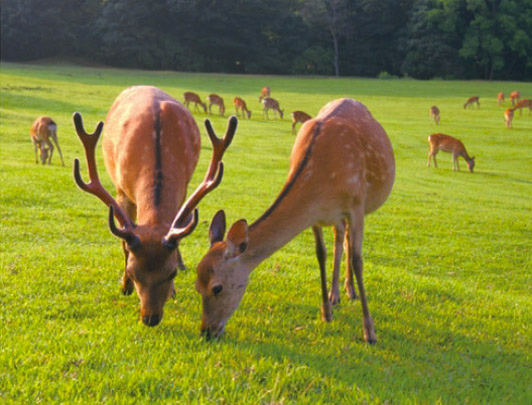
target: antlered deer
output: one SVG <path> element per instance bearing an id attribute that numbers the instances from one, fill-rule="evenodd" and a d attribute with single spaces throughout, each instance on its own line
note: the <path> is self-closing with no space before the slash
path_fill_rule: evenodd
<path id="1" fill-rule="evenodd" d="M 429 152 L 427 166 L 430 167 L 431 157 L 434 159 L 434 166 L 437 167 L 436 156 L 439 151 L 442 151 L 451 153 L 453 158 L 453 170 L 459 170 L 458 157 L 462 156 L 466 162 L 470 171 L 472 173 L 475 165 L 475 158 L 469 156 L 462 142 L 459 140 L 448 135 L 437 133 L 429 136 L 428 138 L 430 145 L 430 150 Z"/>
<path id="2" fill-rule="evenodd" d="M 515 104 L 519 99 L 521 95 L 522 94 L 518 91 L 514 91 L 510 93 L 510 100 L 513 107 Z"/>
<path id="3" fill-rule="evenodd" d="M 517 101 L 514 108 L 513 109 L 514 111 L 518 109 L 520 110 L 520 115 L 522 115 L 522 109 L 528 107 L 529 109 L 529 116 L 532 111 L 532 100 L 530 99 L 524 99 Z"/>
<path id="4" fill-rule="evenodd" d="M 440 118 L 440 111 L 438 107 L 436 106 L 431 106 L 430 109 L 430 117 L 433 118 L 437 126 L 439 124 Z"/>
<path id="5" fill-rule="evenodd" d="M 282 111 L 279 107 L 279 105 L 278 101 L 272 98 L 267 97 L 262 100 L 262 103 L 264 107 L 263 110 L 263 118 L 265 114 L 268 120 L 269 118 L 268 111 L 269 109 L 273 109 L 274 113 L 274 119 L 276 119 L 276 112 L 278 112 L 280 116 L 281 119 L 283 119 L 284 109 Z"/>
<path id="6" fill-rule="evenodd" d="M 195 105 L 194 106 L 194 111 L 198 113 L 198 104 L 201 105 L 205 113 L 207 112 L 206 104 L 201 101 L 200 97 L 196 93 L 190 92 L 185 92 L 184 95 L 184 104 L 187 108 L 192 101 Z"/>
<path id="7" fill-rule="evenodd" d="M 504 92 L 499 92 L 497 96 L 497 104 L 500 105 L 503 103 L 504 103 L 505 97 Z"/>
<path id="8" fill-rule="evenodd" d="M 303 123 L 311 119 L 312 117 L 306 113 L 302 111 L 295 111 L 291 113 L 292 121 L 292 134 L 294 135 L 296 134 L 295 129 L 296 125 L 298 122 Z"/>
<path id="9" fill-rule="evenodd" d="M 48 158 L 48 164 L 51 164 L 51 160 L 54 148 L 51 141 L 53 141 L 58 150 L 63 167 L 64 163 L 61 150 L 58 142 L 57 133 L 57 125 L 50 117 L 42 116 L 37 118 L 32 125 L 30 132 L 32 142 L 34 146 L 36 163 L 38 163 L 38 153 L 42 163 L 45 164 Z"/>
<path id="10" fill-rule="evenodd" d="M 219 96 L 216 94 L 211 94 L 208 96 L 209 104 L 208 108 L 209 110 L 209 114 L 213 113 L 212 112 L 211 109 L 212 105 L 217 105 L 219 108 L 219 112 L 221 116 L 223 116 L 225 112 L 224 99 Z"/>
<path id="11" fill-rule="evenodd" d="M 468 99 L 464 104 L 463 107 L 465 109 L 469 106 L 473 107 L 473 103 L 476 103 L 478 107 L 480 107 L 479 98 L 478 96 L 473 96 L 469 98 Z"/>
<path id="12" fill-rule="evenodd" d="M 200 153 L 200 137 L 199 130 L 191 114 L 184 106 L 160 89 L 146 86 L 130 87 L 122 92 L 114 102 L 106 118 L 103 140 L 103 150 L 105 165 L 117 192 L 116 200 L 106 191 L 100 182 L 96 166 L 95 149 L 104 124 L 99 123 L 94 133 L 90 135 L 85 132 L 80 113 L 75 113 L 73 117 L 77 134 L 84 146 L 91 182 L 85 183 L 81 178 L 78 158 L 74 163 L 74 175 L 76 182 L 81 189 L 96 196 L 109 207 L 109 226 L 113 234 L 121 239 L 125 257 L 125 268 L 122 280 L 122 292 L 129 295 L 135 288 L 140 299 L 140 312 L 143 323 L 149 326 L 155 326 L 162 320 L 163 307 L 169 295 L 173 293 L 173 279 L 177 272 L 177 267 L 182 264 L 178 248 L 179 241 L 193 231 L 198 221 L 197 205 L 202 198 L 219 184 L 223 175 L 222 157 L 233 137 L 237 123 L 236 117 L 231 117 L 225 137 L 221 139 L 217 138 L 209 121 L 204 122 L 213 147 L 211 162 L 203 181 L 183 205 L 187 187 L 193 173 Z M 114 216 L 121 223 L 119 228 L 115 223 Z"/>
<path id="13" fill-rule="evenodd" d="M 234 103 L 237 117 L 240 109 L 241 115 L 242 113 L 242 118 L 245 118 L 245 113 L 246 115 L 249 120 L 251 116 L 251 112 L 252 111 L 248 110 L 246 103 L 242 98 L 238 97 L 234 97 L 233 101 Z"/>
<path id="14" fill-rule="evenodd" d="M 262 102 L 263 99 L 267 97 L 270 97 L 270 88 L 268 87 L 263 87 L 260 92 L 259 97 L 259 103 Z"/>
<path id="15" fill-rule="evenodd" d="M 362 103 L 351 99 L 339 99 L 331 102 L 321 109 L 317 117 L 304 123 L 297 136 L 292 150 L 288 177 L 278 197 L 262 216 L 249 226 L 244 218 L 233 224 L 224 241 L 225 225 L 225 214 L 220 210 L 214 217 L 209 230 L 211 247 L 198 265 L 196 287 L 202 298 L 202 331 L 207 337 L 218 336 L 223 330 L 227 321 L 238 306 L 245 292 L 251 271 L 260 263 L 307 228 L 312 227 L 316 242 L 316 251 L 320 268 L 322 301 L 322 318 L 328 322 L 332 318 L 331 302 L 334 297 L 328 298 L 325 263 L 326 255 L 322 231 L 322 225 L 333 224 L 335 239 L 332 297 L 336 291 L 339 268 L 344 237 L 347 237 L 347 254 L 350 265 L 346 272 L 347 292 L 351 298 L 356 297 L 353 282 L 353 269 L 356 276 L 363 312 L 363 327 L 365 340 L 370 343 L 377 342 L 373 322 L 369 312 L 362 277 L 362 245 L 364 222 L 364 215 L 373 212 L 385 202 L 391 190 L 395 175 L 395 163 L 391 144 L 384 130 Z"/>
<path id="16" fill-rule="evenodd" d="M 505 124 L 507 128 L 512 128 L 512 122 L 514 114 L 514 110 L 511 108 L 509 108 L 505 110 L 504 114 Z"/>

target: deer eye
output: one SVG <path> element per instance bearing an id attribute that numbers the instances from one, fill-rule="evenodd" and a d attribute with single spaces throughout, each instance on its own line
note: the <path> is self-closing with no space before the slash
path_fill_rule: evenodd
<path id="1" fill-rule="evenodd" d="M 223 290 L 223 286 L 221 285 L 214 285 L 211 290 L 214 296 L 215 296 L 219 295 L 222 291 Z"/>

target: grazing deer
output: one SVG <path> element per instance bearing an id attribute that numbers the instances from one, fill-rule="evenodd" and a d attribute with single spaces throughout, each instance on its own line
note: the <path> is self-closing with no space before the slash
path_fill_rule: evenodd
<path id="1" fill-rule="evenodd" d="M 512 93 L 511 91 L 509 98 L 510 96 L 511 105 L 514 106 L 517 101 L 518 101 L 521 96 L 521 93 L 518 91 L 513 91 Z"/>
<path id="2" fill-rule="evenodd" d="M 281 119 L 283 119 L 284 109 L 282 111 L 279 107 L 279 103 L 275 99 L 267 97 L 262 100 L 262 103 L 264 107 L 263 110 L 263 118 L 265 114 L 268 120 L 269 120 L 268 110 L 273 108 L 274 114 L 274 119 L 276 119 L 276 112 L 278 112 L 280 116 Z"/>
<path id="3" fill-rule="evenodd" d="M 129 295 L 135 288 L 140 299 L 140 315 L 144 325 L 155 326 L 162 320 L 163 307 L 169 295 L 173 293 L 173 279 L 176 275 L 178 266 L 183 267 L 178 248 L 179 241 L 193 231 L 198 221 L 197 205 L 204 196 L 218 186 L 223 176 L 223 165 L 221 160 L 234 135 L 237 123 L 236 117 L 231 117 L 225 137 L 221 139 L 217 138 L 209 121 L 204 121 L 213 147 L 211 162 L 203 181 L 183 205 L 187 186 L 193 174 L 200 152 L 200 134 L 194 119 L 185 107 L 163 91 L 154 87 L 139 86 L 129 88 L 122 92 L 114 102 L 106 118 L 103 140 L 103 152 L 105 164 L 117 192 L 116 200 L 106 191 L 100 182 L 96 166 L 95 149 L 104 124 L 99 122 L 94 133 L 89 135 L 85 132 L 81 115 L 76 112 L 73 117 L 76 131 L 84 147 L 91 181 L 87 184 L 81 178 L 79 160 L 74 161 L 74 176 L 77 184 L 82 190 L 94 195 L 109 207 L 108 221 L 111 232 L 122 240 L 122 245 L 125 256 L 125 268 L 122 280 L 122 293 Z M 120 227 L 115 224 L 114 217 L 119 221 Z"/>
<path id="4" fill-rule="evenodd" d="M 497 104 L 500 105 L 504 103 L 505 97 L 504 92 L 499 92 L 497 96 Z"/>
<path id="5" fill-rule="evenodd" d="M 48 158 L 48 164 L 51 164 L 51 160 L 53 153 L 54 147 L 51 141 L 54 143 L 57 148 L 63 166 L 64 166 L 64 162 L 58 141 L 57 134 L 57 125 L 50 117 L 42 116 L 37 118 L 32 125 L 30 132 L 32 142 L 34 146 L 36 163 L 38 164 L 39 160 L 38 155 L 39 154 L 42 164 L 45 164 Z"/>
<path id="6" fill-rule="evenodd" d="M 528 107 L 529 109 L 529 116 L 532 111 L 532 100 L 530 99 L 524 99 L 517 101 L 514 108 L 513 109 L 514 111 L 518 109 L 520 110 L 520 115 L 522 115 L 522 109 Z"/>
<path id="7" fill-rule="evenodd" d="M 215 215 L 210 226 L 210 249 L 198 265 L 196 287 L 202 298 L 203 309 L 201 330 L 208 338 L 218 336 L 223 330 L 227 321 L 238 306 L 245 292 L 251 271 L 264 260 L 306 229 L 312 227 L 316 242 L 316 251 L 320 268 L 322 301 L 322 318 L 328 322 L 332 318 L 331 300 L 328 296 L 325 264 L 326 254 L 321 226 L 332 224 L 335 232 L 333 283 L 332 292 L 336 290 L 334 274 L 338 274 L 344 237 L 347 237 L 347 254 L 349 262 L 346 273 L 347 292 L 353 298 L 355 294 L 353 282 L 353 269 L 356 276 L 363 313 L 363 326 L 365 340 L 370 343 L 377 342 L 373 322 L 369 312 L 362 277 L 362 245 L 364 222 L 364 215 L 373 212 L 385 202 L 393 185 L 395 173 L 394 156 L 390 142 L 384 130 L 362 103 L 351 99 L 339 99 L 331 102 L 321 109 L 317 117 L 306 122 L 300 130 L 293 146 L 288 177 L 279 195 L 270 207 L 250 227 L 243 218 L 233 224 L 224 241 L 225 225 L 225 213 L 221 210 Z"/>
<path id="8" fill-rule="evenodd" d="M 514 110 L 511 108 L 509 108 L 505 110 L 504 114 L 505 124 L 507 128 L 512 128 L 512 122 L 514 115 Z"/>
<path id="9" fill-rule="evenodd" d="M 224 100 L 219 96 L 215 94 L 211 94 L 208 96 L 209 104 L 208 108 L 209 110 L 209 114 L 212 114 L 211 109 L 212 105 L 217 105 L 219 108 L 219 112 L 221 116 L 224 116 L 225 111 Z"/>
<path id="10" fill-rule="evenodd" d="M 302 111 L 295 111 L 291 113 L 292 121 L 292 134 L 295 135 L 296 133 L 295 129 L 296 125 L 298 122 L 303 123 L 311 119 L 312 117 L 306 113 Z"/>
<path id="11" fill-rule="evenodd" d="M 270 97 L 270 88 L 268 87 L 263 87 L 260 92 L 259 97 L 259 103 L 261 103 L 264 98 Z"/>
<path id="12" fill-rule="evenodd" d="M 479 96 L 473 96 L 469 98 L 468 99 L 465 103 L 464 102 L 463 108 L 466 109 L 466 107 L 470 106 L 472 107 L 474 102 L 475 103 L 476 103 L 478 107 L 480 107 L 479 98 Z"/>
<path id="13" fill-rule="evenodd" d="M 188 107 L 190 103 L 191 102 L 195 103 L 194 107 L 194 111 L 198 113 L 198 104 L 201 105 L 205 113 L 207 112 L 206 104 L 202 102 L 200 98 L 196 93 L 190 92 L 185 92 L 184 95 L 184 104 L 188 109 Z"/>
<path id="14" fill-rule="evenodd" d="M 252 111 L 248 110 L 246 103 L 242 98 L 238 97 L 234 97 L 233 101 L 234 103 L 237 117 L 239 113 L 239 109 L 242 114 L 242 118 L 245 118 L 245 113 L 246 115 L 249 120 L 251 116 L 251 112 Z"/>
<path id="15" fill-rule="evenodd" d="M 434 119 L 436 125 L 438 125 L 440 120 L 440 111 L 438 107 L 436 106 L 431 106 L 430 109 L 430 117 Z"/>
<path id="16" fill-rule="evenodd" d="M 434 166 L 437 167 L 436 156 L 440 150 L 446 152 L 452 153 L 453 161 L 453 170 L 459 170 L 458 159 L 459 155 L 463 157 L 467 164 L 470 172 L 473 172 L 475 164 L 475 158 L 469 156 L 462 142 L 459 140 L 448 135 L 437 133 L 429 136 L 428 138 L 430 145 L 430 150 L 429 152 L 427 166 L 430 167 L 431 157 L 434 159 Z"/>

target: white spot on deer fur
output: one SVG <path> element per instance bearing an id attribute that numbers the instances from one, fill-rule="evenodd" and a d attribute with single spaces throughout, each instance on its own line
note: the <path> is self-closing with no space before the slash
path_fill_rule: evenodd
<path id="1" fill-rule="evenodd" d="M 348 179 L 348 183 L 357 184 L 359 180 L 359 176 L 360 175 L 356 174 L 354 176 Z"/>
<path id="2" fill-rule="evenodd" d="M 330 177 L 332 178 L 330 179 L 334 179 L 336 177 L 336 173 L 334 172 L 332 172 Z"/>
<path id="3" fill-rule="evenodd" d="M 156 131 L 153 131 L 152 135 L 155 140 L 156 137 Z"/>

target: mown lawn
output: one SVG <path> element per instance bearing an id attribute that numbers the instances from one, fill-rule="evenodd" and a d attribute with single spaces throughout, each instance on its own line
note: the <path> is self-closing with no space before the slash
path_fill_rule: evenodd
<path id="1" fill-rule="evenodd" d="M 175 73 L 1 63 L 0 83 L 0 400 L 5 403 L 65 402 L 160 403 L 194 402 L 249 403 L 532 403 L 532 116 L 516 114 L 513 131 L 504 128 L 503 108 L 496 105 L 496 93 L 520 90 L 525 98 L 532 98 L 532 83 L 344 79 Z M 380 210 L 366 218 L 364 249 L 366 288 L 379 342 L 371 347 L 363 342 L 360 302 L 342 299 L 330 324 L 321 323 L 319 277 L 312 232 L 306 231 L 262 264 L 253 272 L 247 293 L 220 340 L 206 343 L 199 335 L 201 304 L 194 287 L 195 267 L 208 247 L 208 226 L 215 211 L 224 207 L 229 223 L 241 218 L 256 219 L 275 198 L 285 180 L 292 141 L 289 112 L 298 109 L 314 114 L 329 100 L 347 96 L 363 101 L 387 131 L 396 152 L 397 178 L 391 197 Z M 233 143 L 224 158 L 226 169 L 222 185 L 200 204 L 200 226 L 180 246 L 188 268 L 176 278 L 177 297 L 167 303 L 162 324 L 148 329 L 138 319 L 138 297 L 120 295 L 119 286 L 123 260 L 118 240 L 107 229 L 105 206 L 73 185 L 72 160 L 84 154 L 72 126 L 72 112 L 81 111 L 88 132 L 105 116 L 113 100 L 127 85 L 154 84 L 179 99 L 189 89 L 205 97 L 213 91 L 225 98 L 228 112 L 233 111 L 232 98 L 239 94 L 253 111 L 252 120 L 241 120 Z M 59 140 L 67 166 L 62 167 L 56 154 L 51 166 L 36 165 L 28 131 L 34 119 L 43 114 L 52 116 L 59 126 Z M 472 175 L 461 160 L 462 172 L 453 172 L 450 154 L 438 154 L 439 169 L 426 167 L 429 133 L 443 132 L 460 138 L 478 163 Z M 264 120 L 257 98 L 260 88 L 267 84 L 285 112 L 285 120 Z M 194 114 L 202 132 L 202 156 L 191 185 L 197 186 L 210 159 L 210 146 L 202 123 L 206 114 Z M 462 110 L 463 101 L 471 95 L 480 95 L 481 109 Z M 429 107 L 436 103 L 442 112 L 439 128 L 429 118 Z M 218 134 L 224 133 L 227 118 L 210 117 Z M 112 188 L 97 149 L 102 179 Z M 326 231 L 331 263 L 332 232 Z"/>

